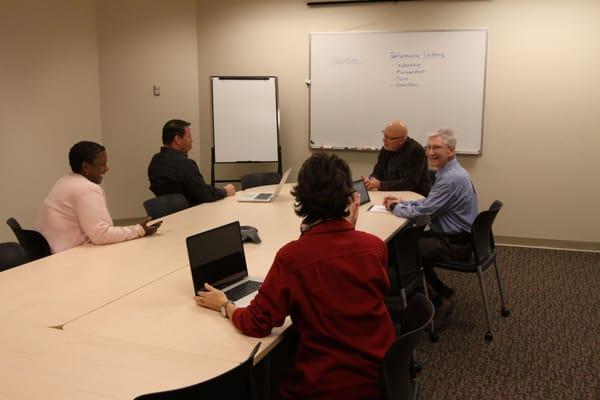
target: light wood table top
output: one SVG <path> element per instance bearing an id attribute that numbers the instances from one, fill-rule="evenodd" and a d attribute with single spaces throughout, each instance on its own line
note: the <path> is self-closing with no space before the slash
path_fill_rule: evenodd
<path id="1" fill-rule="evenodd" d="M 258 357 L 262 357 L 278 340 L 289 321 L 266 338 L 258 339 L 243 336 L 217 312 L 198 307 L 192 299 L 193 289 L 185 242 L 186 237 L 233 221 L 258 228 L 262 244 L 244 244 L 250 275 L 265 276 L 279 247 L 299 236 L 300 218 L 293 213 L 293 201 L 288 183 L 273 203 L 239 203 L 232 196 L 213 203 L 203 204 L 162 218 L 164 222 L 157 235 L 121 243 L 102 246 L 85 245 L 0 273 L 0 399 L 31 399 L 44 398 L 95 399 L 132 398 L 139 394 L 184 386 L 208 379 L 231 368 L 247 357 L 256 342 L 263 341 Z M 368 204 L 361 207 L 357 228 L 374 234 L 387 241 L 406 221 L 388 214 L 366 212 Z M 387 192 L 370 192 L 372 204 L 380 204 Z M 420 198 L 414 193 L 399 193 L 407 199 Z M 269 187 L 250 189 L 262 192 Z M 59 326 L 65 330 L 49 328 Z"/>
<path id="2" fill-rule="evenodd" d="M 290 325 L 289 318 L 282 328 L 277 328 L 267 337 L 258 339 L 246 336 L 237 331 L 233 325 L 218 312 L 197 306 L 193 299 L 193 287 L 189 268 L 184 268 L 88 315 L 69 323 L 64 326 L 65 331 L 126 341 L 185 353 L 212 356 L 233 361 L 239 360 L 240 355 L 249 353 L 256 343 L 263 342 L 255 361 L 259 360 L 282 339 L 278 336 Z"/>
<path id="3" fill-rule="evenodd" d="M 31 399 L 72 399 L 83 400 L 114 399 L 131 399 L 141 394 L 188 386 L 214 377 L 236 365 L 230 361 L 203 355 L 180 353 L 134 343 L 81 335 L 50 328 L 43 328 L 27 325 L 13 326 L 1 325 L 0 330 L 0 399 L 20 400 Z M 237 361 L 242 362 L 248 355 Z"/>
<path id="4" fill-rule="evenodd" d="M 257 339 L 247 337 L 236 331 L 234 327 L 217 312 L 198 307 L 192 298 L 194 294 L 189 263 L 185 267 L 118 300 L 65 325 L 64 330 L 123 340 L 174 350 L 236 359 L 256 343 Z M 239 203 L 233 198 L 224 199 L 225 204 L 212 203 L 203 208 L 198 207 L 185 213 L 187 218 L 176 222 L 181 227 L 194 225 L 189 221 L 195 221 L 207 213 L 206 209 L 210 209 L 210 217 L 220 220 L 222 224 L 239 219 L 240 223 L 256 226 L 263 241 L 259 244 L 246 243 L 244 247 L 250 275 L 265 277 L 279 248 L 299 236 L 300 219 L 293 212 L 291 195 L 287 189 L 272 203 Z M 388 214 L 367 212 L 366 208 L 371 204 L 361 206 L 357 228 L 371 232 L 387 240 L 404 224 L 404 220 Z M 256 358 L 260 359 L 278 340 L 278 334 L 284 329 L 276 329 L 268 338 L 260 339 L 264 342 Z M 383 198 L 383 193 L 374 193 L 373 198 Z M 164 223 L 171 224 L 171 220 Z"/>
<path id="5" fill-rule="evenodd" d="M 235 221 L 239 221 L 241 225 L 249 225 L 257 227 L 262 240 L 273 240 L 278 242 L 282 245 L 299 236 L 301 219 L 294 214 L 293 198 L 290 192 L 293 184 L 286 184 L 276 199 L 270 203 L 259 203 L 237 202 L 234 196 L 228 197 L 217 202 L 204 204 L 166 217 L 163 226 L 169 229 L 172 225 L 178 231 L 188 236 L 216 226 Z M 388 213 L 376 213 L 368 212 L 367 208 L 371 205 L 376 204 L 380 205 L 386 195 L 398 195 L 407 200 L 415 200 L 423 197 L 415 193 L 409 192 L 375 192 L 370 192 L 371 202 L 361 206 L 356 229 L 366 231 L 378 236 L 383 240 L 387 240 L 405 224 L 405 219 L 396 217 Z M 275 186 L 272 185 L 250 189 L 246 192 L 263 192 L 273 191 Z"/>
<path id="6" fill-rule="evenodd" d="M 125 295 L 182 267 L 185 263 L 185 238 L 175 232 L 164 232 L 159 235 L 116 244 L 103 246 L 83 245 L 0 273 L 0 315 L 4 318 L 32 323 L 42 326 L 58 326 L 105 305 Z"/>

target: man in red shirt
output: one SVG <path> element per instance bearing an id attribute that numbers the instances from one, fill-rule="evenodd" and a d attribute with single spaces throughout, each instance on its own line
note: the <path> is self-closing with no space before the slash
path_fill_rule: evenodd
<path id="1" fill-rule="evenodd" d="M 207 284 L 207 292 L 200 292 L 195 300 L 199 305 L 223 312 L 242 333 L 259 338 L 268 335 L 273 327 L 281 326 L 289 314 L 299 337 L 299 342 L 292 373 L 285 378 L 280 387 L 283 398 L 339 399 L 379 399 L 379 383 L 380 361 L 395 339 L 394 327 L 383 301 L 390 285 L 386 274 L 387 250 L 385 243 L 373 235 L 354 230 L 360 198 L 353 190 L 350 170 L 346 162 L 334 155 L 316 153 L 304 162 L 292 193 L 296 201 L 296 213 L 304 218 L 299 239 L 289 243 L 278 251 L 272 266 L 255 298 L 247 308 L 238 308 L 220 291 Z"/>

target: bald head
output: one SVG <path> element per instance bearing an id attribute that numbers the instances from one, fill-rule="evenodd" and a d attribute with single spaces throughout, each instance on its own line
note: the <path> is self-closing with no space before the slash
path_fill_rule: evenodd
<path id="1" fill-rule="evenodd" d="M 406 140 L 408 132 L 406 125 L 401 120 L 397 120 L 389 123 L 383 132 L 383 141 L 385 149 L 391 151 L 395 151 L 399 150 Z"/>

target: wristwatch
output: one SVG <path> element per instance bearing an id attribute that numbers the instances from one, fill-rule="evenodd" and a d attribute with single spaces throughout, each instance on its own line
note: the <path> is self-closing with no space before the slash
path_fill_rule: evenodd
<path id="1" fill-rule="evenodd" d="M 229 300 L 227 301 L 221 305 L 220 310 L 223 317 L 228 319 L 229 318 L 227 314 L 227 306 L 230 304 L 235 304 L 233 301 Z"/>

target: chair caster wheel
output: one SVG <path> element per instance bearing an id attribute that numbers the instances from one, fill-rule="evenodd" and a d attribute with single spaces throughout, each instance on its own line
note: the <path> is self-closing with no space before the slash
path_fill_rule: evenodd
<path id="1" fill-rule="evenodd" d="M 417 374 L 421 373 L 422 369 L 422 365 L 419 363 L 415 363 L 414 367 L 415 371 Z"/>
<path id="2" fill-rule="evenodd" d="M 485 340 L 488 341 L 488 342 L 493 340 L 493 336 L 492 332 L 489 331 L 485 333 Z"/>
<path id="3" fill-rule="evenodd" d="M 510 314 L 510 310 L 506 309 L 502 309 L 501 312 L 502 317 L 508 317 Z"/>
<path id="4" fill-rule="evenodd" d="M 436 332 L 430 332 L 430 341 L 435 343 L 436 342 L 439 340 L 439 334 Z"/>

